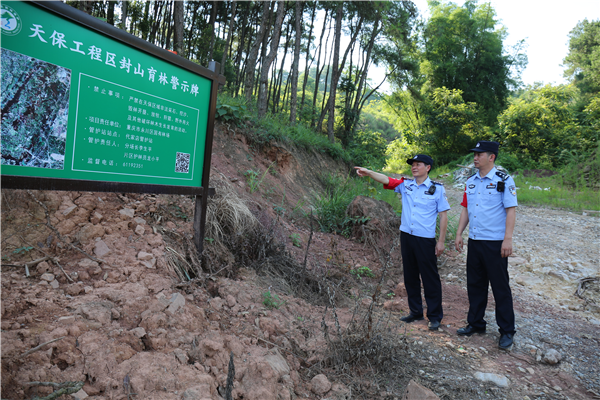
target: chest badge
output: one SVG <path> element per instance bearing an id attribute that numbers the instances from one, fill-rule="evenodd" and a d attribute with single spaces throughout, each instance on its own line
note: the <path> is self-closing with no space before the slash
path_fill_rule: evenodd
<path id="1" fill-rule="evenodd" d="M 475 184 L 471 184 L 467 187 L 470 189 L 472 189 L 476 187 L 476 185 Z"/>
<path id="2" fill-rule="evenodd" d="M 496 184 L 494 183 L 489 183 L 486 187 L 486 189 L 492 189 L 496 188 Z"/>

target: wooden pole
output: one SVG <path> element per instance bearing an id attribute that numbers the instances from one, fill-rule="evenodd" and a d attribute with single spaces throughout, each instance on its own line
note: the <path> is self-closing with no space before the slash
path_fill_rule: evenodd
<path id="1" fill-rule="evenodd" d="M 212 145 L 214 133 L 214 121 L 215 117 L 217 96 L 219 84 L 218 80 L 213 80 L 211 88 L 211 97 L 209 111 L 209 120 L 207 130 L 207 137 L 205 147 L 205 159 L 202 181 L 202 195 L 196 195 L 194 218 L 194 241 L 200 258 L 203 251 L 203 247 L 205 230 L 207 207 L 207 203 L 209 195 L 210 164 L 212 151 Z M 216 73 L 220 72 L 220 64 L 214 61 L 210 61 L 208 69 Z"/>

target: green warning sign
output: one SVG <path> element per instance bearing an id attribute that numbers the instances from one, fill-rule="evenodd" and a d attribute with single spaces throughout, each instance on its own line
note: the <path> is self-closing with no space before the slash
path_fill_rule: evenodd
<path id="1" fill-rule="evenodd" d="M 215 82 L 210 78 L 138 47 L 122 33 L 123 38 L 119 38 L 35 3 L 18 2 L 2 2 L 1 55 L 1 175 L 160 185 L 201 187 L 207 140 L 210 119 L 211 91 Z M 98 20 L 97 25 L 106 25 L 109 33 L 119 31 Z"/>

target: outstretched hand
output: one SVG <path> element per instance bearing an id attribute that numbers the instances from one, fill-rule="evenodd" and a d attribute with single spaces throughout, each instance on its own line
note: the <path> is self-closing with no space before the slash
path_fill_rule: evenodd
<path id="1" fill-rule="evenodd" d="M 367 168 L 355 166 L 354 168 L 356 171 L 358 175 L 362 177 L 369 176 L 369 171 Z"/>

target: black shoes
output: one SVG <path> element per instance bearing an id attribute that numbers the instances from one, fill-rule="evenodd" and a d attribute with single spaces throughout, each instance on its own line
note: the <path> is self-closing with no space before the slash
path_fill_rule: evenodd
<path id="1" fill-rule="evenodd" d="M 510 333 L 506 334 L 501 334 L 499 341 L 499 348 L 505 350 L 509 349 L 513 344 L 513 338 L 514 334 Z"/>
<path id="2" fill-rule="evenodd" d="M 428 329 L 432 331 L 437 331 L 440 326 L 440 321 L 430 321 L 428 324 Z"/>
<path id="3" fill-rule="evenodd" d="M 400 320 L 407 323 L 411 323 L 415 321 L 423 320 L 424 319 L 423 315 L 419 316 L 414 315 L 412 314 L 407 315 L 407 316 L 400 318 Z"/>
<path id="4" fill-rule="evenodd" d="M 470 336 L 476 333 L 481 334 L 487 333 L 486 332 L 486 328 L 475 328 L 471 325 L 467 325 L 466 327 L 458 329 L 457 332 L 458 335 L 466 336 Z"/>
<path id="5" fill-rule="evenodd" d="M 423 315 L 418 316 L 413 314 L 410 314 L 406 316 L 401 318 L 400 319 L 400 320 L 407 323 L 411 323 L 415 321 L 425 320 L 424 319 Z M 428 329 L 431 331 L 437 331 L 442 323 L 439 321 L 433 320 L 435 321 L 429 321 L 428 324 Z"/>

